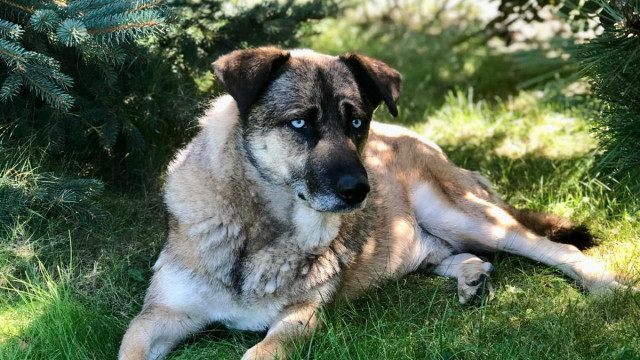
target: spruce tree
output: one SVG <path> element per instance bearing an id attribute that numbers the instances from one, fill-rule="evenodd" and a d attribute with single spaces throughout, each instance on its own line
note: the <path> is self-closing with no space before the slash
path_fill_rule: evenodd
<path id="1" fill-rule="evenodd" d="M 0 101 L 7 102 L 19 94 L 21 87 L 25 87 L 48 105 L 56 109 L 68 110 L 74 105 L 75 99 L 68 91 L 74 82 L 73 78 L 61 70 L 60 53 L 70 50 L 74 52 L 85 62 L 94 63 L 103 70 L 108 80 L 113 78 L 114 67 L 122 64 L 126 58 L 126 53 L 119 44 L 132 41 L 158 32 L 164 23 L 164 18 L 158 6 L 162 0 L 80 0 L 69 3 L 63 0 L 0 0 L 0 58 L 4 63 L 7 74 L 0 90 Z"/>
<path id="2" fill-rule="evenodd" d="M 128 104 L 137 104 L 138 94 L 133 94 L 128 78 L 138 75 L 146 60 L 146 47 L 140 42 L 165 31 L 168 11 L 160 0 L 0 0 L 0 137 L 6 141 L 24 140 L 20 143 L 49 148 L 54 162 L 77 162 L 76 176 L 93 176 L 95 171 L 110 168 L 109 163 L 139 149 L 144 149 L 145 144 L 141 126 L 131 116 L 127 116 Z M 113 158 L 119 138 L 126 144 L 121 155 Z"/>
<path id="3" fill-rule="evenodd" d="M 332 0 L 288 1 L 271 0 L 244 7 L 231 0 L 0 0 L 0 138 L 22 139 L 51 149 L 63 161 L 73 166 L 72 171 L 83 176 L 96 176 L 128 186 L 152 182 L 174 152 L 194 131 L 197 117 L 207 100 L 220 91 L 210 72 L 210 63 L 220 54 L 234 49 L 265 44 L 295 46 L 297 36 L 307 31 L 309 21 L 335 13 L 336 7 Z"/>

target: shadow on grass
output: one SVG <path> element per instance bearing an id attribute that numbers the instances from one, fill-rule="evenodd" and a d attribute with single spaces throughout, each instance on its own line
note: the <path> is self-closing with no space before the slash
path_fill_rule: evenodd
<path id="1" fill-rule="evenodd" d="M 551 205 L 555 202 L 589 195 L 604 190 L 593 184 L 585 183 L 591 178 L 593 170 L 593 157 L 591 153 L 576 154 L 568 157 L 551 157 L 539 151 L 528 152 L 517 157 L 498 154 L 496 150 L 507 137 L 507 133 L 498 132 L 480 141 L 476 139 L 466 142 L 462 140 L 453 145 L 449 144 L 441 145 L 442 149 L 456 165 L 466 169 L 478 171 L 490 179 L 497 191 L 507 200 L 518 206 L 525 205 L 533 206 L 540 211 L 539 207 Z"/>

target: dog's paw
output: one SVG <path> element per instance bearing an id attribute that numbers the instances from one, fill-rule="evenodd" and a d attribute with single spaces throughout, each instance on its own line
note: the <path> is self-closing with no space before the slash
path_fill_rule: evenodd
<path id="1" fill-rule="evenodd" d="M 265 345 L 261 343 L 258 343 L 248 350 L 246 351 L 241 360 L 285 360 L 285 357 L 273 348 Z"/>
<path id="2" fill-rule="evenodd" d="M 493 272 L 493 266 L 490 262 L 485 262 L 475 270 L 476 271 L 469 273 L 468 271 L 463 277 L 458 279 L 458 290 L 459 302 L 462 304 L 481 304 L 486 300 L 488 301 L 494 298 L 495 291 L 489 274 Z"/>
<path id="3" fill-rule="evenodd" d="M 631 279 L 622 275 L 611 272 L 606 272 L 594 279 L 584 280 L 583 284 L 590 293 L 597 296 L 604 296 L 616 291 L 625 292 L 629 292 L 633 294 L 637 294 L 640 293 L 640 287 Z"/>

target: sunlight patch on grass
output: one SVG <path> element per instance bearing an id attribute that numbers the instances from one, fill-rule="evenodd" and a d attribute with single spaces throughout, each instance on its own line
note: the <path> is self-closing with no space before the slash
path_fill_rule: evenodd
<path id="1" fill-rule="evenodd" d="M 33 315 L 41 314 L 43 306 L 43 304 L 38 304 L 4 305 L 0 310 L 0 347 L 11 339 L 16 337 L 37 317 Z"/>
<path id="2" fill-rule="evenodd" d="M 551 159 L 563 159 L 583 155 L 595 149 L 597 143 L 586 127 L 584 119 L 578 119 L 579 113 L 565 109 L 559 109 L 557 105 L 541 106 L 539 97 L 535 93 L 521 92 L 517 97 L 506 100 L 497 100 L 495 104 L 473 100 L 473 93 L 471 88 L 465 93 L 461 91 L 451 92 L 446 96 L 444 105 L 432 115 L 427 117 L 425 122 L 415 126 L 415 130 L 442 145 L 461 146 L 467 144 L 490 145 L 486 150 L 503 157 L 517 159 L 529 154 L 533 154 Z"/>
<path id="3" fill-rule="evenodd" d="M 622 274 L 626 275 L 628 283 L 640 286 L 640 264 L 637 263 L 640 258 L 640 240 L 637 229 L 630 230 L 619 238 L 614 235 L 606 240 L 603 245 L 590 250 L 589 253 L 605 262 L 612 269 Z"/>

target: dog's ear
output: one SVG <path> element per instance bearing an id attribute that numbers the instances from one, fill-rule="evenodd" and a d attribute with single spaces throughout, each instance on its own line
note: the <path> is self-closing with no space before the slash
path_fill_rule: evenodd
<path id="1" fill-rule="evenodd" d="M 383 100 L 394 117 L 398 115 L 398 112 L 396 104 L 402 88 L 402 77 L 400 73 L 383 62 L 357 53 L 347 53 L 339 56 L 347 65 L 355 77 L 357 82 L 376 106 Z"/>
<path id="2" fill-rule="evenodd" d="M 215 61 L 212 65 L 214 73 L 218 80 L 236 101 L 241 112 L 246 111 L 266 85 L 270 75 L 286 62 L 290 56 L 289 52 L 273 47 L 264 47 L 260 48 L 237 50 L 222 56 Z"/>

